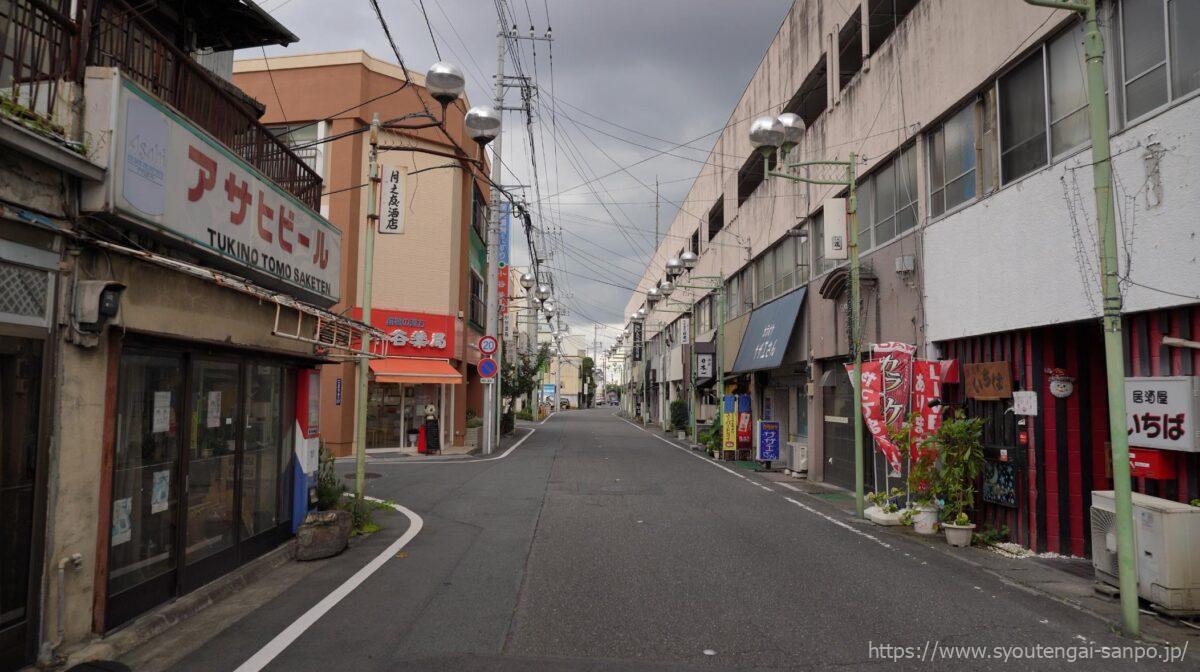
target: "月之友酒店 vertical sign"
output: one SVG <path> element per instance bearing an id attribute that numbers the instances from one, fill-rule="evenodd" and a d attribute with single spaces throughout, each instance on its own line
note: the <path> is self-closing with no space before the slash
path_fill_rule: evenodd
<path id="1" fill-rule="evenodd" d="M 377 231 L 381 234 L 398 234 L 404 232 L 404 173 L 398 168 L 389 166 L 382 169 L 378 209 L 379 218 Z"/>
<path id="2" fill-rule="evenodd" d="M 114 213 L 124 220 L 170 241 L 183 244 L 218 266 L 248 277 L 257 283 L 327 306 L 340 298 L 341 233 L 336 227 L 197 126 L 111 69 L 90 69 L 86 86 L 87 109 L 85 126 L 97 145 L 91 159 L 108 167 L 104 182 L 83 189 L 83 210 Z"/>

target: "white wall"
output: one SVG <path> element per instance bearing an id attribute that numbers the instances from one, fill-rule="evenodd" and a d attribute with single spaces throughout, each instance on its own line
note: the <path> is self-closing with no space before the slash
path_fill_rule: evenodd
<path id="1" fill-rule="evenodd" d="M 1090 146 L 1066 160 L 1031 175 L 962 210 L 929 224 L 925 231 L 924 287 L 929 339 L 934 341 L 1100 317 L 1101 306 Z M 1193 297 L 1200 295 L 1200 162 L 1200 98 L 1193 98 L 1113 137 L 1113 147 L 1121 275 L 1140 284 Z M 1124 311 L 1137 312 L 1197 301 L 1126 284 Z M 1150 155 L 1160 151 L 1159 180 L 1152 175 Z M 1132 270 L 1126 266 L 1127 255 L 1132 257 Z"/>

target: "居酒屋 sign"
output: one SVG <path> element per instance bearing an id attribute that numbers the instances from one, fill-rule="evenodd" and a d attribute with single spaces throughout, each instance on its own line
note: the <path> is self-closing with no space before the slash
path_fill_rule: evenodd
<path id="1" fill-rule="evenodd" d="M 262 284 L 328 307 L 340 297 L 341 234 L 337 228 L 284 189 L 268 179 L 218 141 L 113 70 L 93 69 L 88 73 L 86 127 L 97 144 L 92 157 L 109 169 L 104 183 L 84 189 L 83 209 L 113 213 L 160 237 L 186 244 L 189 249 Z"/>

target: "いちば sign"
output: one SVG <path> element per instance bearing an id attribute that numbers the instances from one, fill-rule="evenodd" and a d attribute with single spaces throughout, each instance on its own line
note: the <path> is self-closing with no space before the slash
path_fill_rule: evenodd
<path id="1" fill-rule="evenodd" d="M 111 212 L 161 238 L 181 243 L 220 266 L 253 278 L 258 283 L 328 306 L 340 298 L 341 233 L 336 227 L 217 140 L 126 79 L 116 75 L 88 75 L 86 87 L 87 105 L 86 128 L 91 137 L 108 139 L 97 148 L 96 159 L 109 167 L 104 182 L 85 187 L 82 206 L 85 210 Z"/>
<path id="2" fill-rule="evenodd" d="M 1200 378 L 1188 376 L 1168 377 L 1129 377 L 1125 379 L 1126 415 L 1130 447 L 1154 448 L 1190 452 L 1200 452 L 1200 437 L 1198 433 L 1196 416 L 1200 407 L 1200 387 L 1197 383 Z"/>

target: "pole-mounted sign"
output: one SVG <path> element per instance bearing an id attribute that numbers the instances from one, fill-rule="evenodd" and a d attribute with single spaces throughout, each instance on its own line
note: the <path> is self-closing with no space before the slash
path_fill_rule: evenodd
<path id="1" fill-rule="evenodd" d="M 498 345 L 497 339 L 493 336 L 489 335 L 485 335 L 479 339 L 478 346 L 480 353 L 485 356 L 491 356 L 497 351 Z"/>

